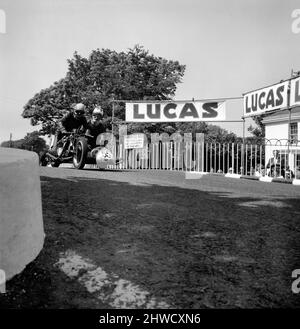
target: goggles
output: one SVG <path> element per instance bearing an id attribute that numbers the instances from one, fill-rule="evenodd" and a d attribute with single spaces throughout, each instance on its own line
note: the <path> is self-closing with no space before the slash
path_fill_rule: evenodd
<path id="1" fill-rule="evenodd" d="M 81 116 L 79 115 L 84 115 L 84 111 L 80 110 L 75 110 L 75 114 Z"/>
<path id="2" fill-rule="evenodd" d="M 97 119 L 102 119 L 103 117 L 103 115 L 99 114 L 92 114 L 92 118 Z"/>

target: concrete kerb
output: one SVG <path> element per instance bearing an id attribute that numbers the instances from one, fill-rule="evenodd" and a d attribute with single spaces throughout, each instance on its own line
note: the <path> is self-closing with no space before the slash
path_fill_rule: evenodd
<path id="1" fill-rule="evenodd" d="M 220 176 L 228 178 L 240 179 L 255 180 L 269 183 L 273 182 L 274 183 L 280 183 L 296 185 L 300 185 L 300 179 L 290 179 L 278 178 L 274 178 L 267 176 L 257 177 L 259 176 L 250 176 L 235 174 L 220 174 L 216 173 L 198 172 L 194 172 L 188 171 L 186 172 L 185 173 L 185 178 L 188 179 L 199 179 L 203 177 L 204 175 L 211 176 Z"/>
<path id="2" fill-rule="evenodd" d="M 35 259 L 43 247 L 45 234 L 44 234 L 41 197 L 41 189 L 39 173 L 39 160 L 36 153 L 22 150 L 6 148 L 0 148 L 0 202 L 1 206 L 0 221 L 0 269 L 5 272 L 6 280 L 8 280 L 23 270 L 25 266 Z"/>

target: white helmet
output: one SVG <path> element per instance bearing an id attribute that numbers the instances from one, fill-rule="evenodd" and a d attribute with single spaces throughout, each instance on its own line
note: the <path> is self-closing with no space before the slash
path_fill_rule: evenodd
<path id="1" fill-rule="evenodd" d="M 95 107 L 92 113 L 91 123 L 92 122 L 94 124 L 101 122 L 101 121 L 103 117 L 103 110 L 100 106 L 96 106 L 98 107 Z"/>
<path id="2" fill-rule="evenodd" d="M 102 115 L 103 117 L 103 110 L 100 106 L 96 106 L 98 107 L 95 107 L 92 113 L 92 115 Z"/>

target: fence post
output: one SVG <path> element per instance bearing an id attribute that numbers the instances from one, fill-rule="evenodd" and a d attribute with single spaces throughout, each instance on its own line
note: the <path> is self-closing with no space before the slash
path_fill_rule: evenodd
<path id="1" fill-rule="evenodd" d="M 196 157 L 198 164 L 198 171 L 203 172 L 204 170 L 204 133 L 196 133 L 196 142 L 198 147 L 197 148 L 197 157 Z"/>
<path id="2" fill-rule="evenodd" d="M 244 141 L 241 146 L 241 165 L 242 169 L 241 171 L 241 175 L 244 175 L 245 171 L 244 162 Z"/>
<path id="3" fill-rule="evenodd" d="M 232 143 L 232 173 L 234 173 L 234 143 Z"/>
<path id="4" fill-rule="evenodd" d="M 225 145 L 227 144 L 222 143 L 222 151 L 223 155 L 222 168 L 222 172 L 225 173 Z"/>
<path id="5" fill-rule="evenodd" d="M 245 171 L 245 175 L 248 175 L 248 144 L 246 144 L 246 157 L 245 161 L 246 159 Z"/>
<path id="6" fill-rule="evenodd" d="M 123 124 L 122 124 L 118 126 L 119 134 L 119 150 L 118 155 L 120 163 L 123 163 L 123 168 L 124 166 L 126 170 L 127 168 L 127 153 L 125 147 L 125 137 L 127 134 L 127 125 Z"/>
<path id="7" fill-rule="evenodd" d="M 192 165 L 191 163 L 192 161 L 191 155 L 192 151 L 192 133 L 184 133 L 184 145 L 183 152 L 184 158 L 183 156 L 184 162 L 184 170 L 188 170 L 188 166 L 190 171 L 191 171 Z M 189 153 L 190 151 L 190 155 Z"/>
<path id="8" fill-rule="evenodd" d="M 253 155 L 252 148 L 253 150 L 253 146 L 251 143 L 250 148 L 250 176 L 254 175 L 253 174 Z"/>
<path id="9" fill-rule="evenodd" d="M 229 172 L 230 164 L 229 160 L 230 162 L 230 145 L 228 142 L 227 147 L 227 172 Z"/>
<path id="10" fill-rule="evenodd" d="M 239 149 L 239 145 L 237 142 L 236 146 L 237 144 L 236 153 L 236 170 L 238 175 L 239 173 L 239 160 L 238 162 L 239 158 L 239 154 L 238 153 Z"/>

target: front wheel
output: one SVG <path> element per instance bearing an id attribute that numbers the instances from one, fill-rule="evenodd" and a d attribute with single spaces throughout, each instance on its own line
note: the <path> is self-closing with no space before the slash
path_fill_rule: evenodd
<path id="1" fill-rule="evenodd" d="M 40 166 L 47 166 L 48 164 L 48 160 L 46 152 L 43 152 L 40 154 L 39 161 Z"/>
<path id="2" fill-rule="evenodd" d="M 50 163 L 51 167 L 55 167 L 55 168 L 59 167 L 61 162 L 58 160 L 50 160 Z"/>
<path id="3" fill-rule="evenodd" d="M 87 141 L 84 137 L 80 137 L 76 142 L 75 153 L 73 157 L 73 164 L 76 169 L 83 169 L 85 165 L 87 156 L 88 146 Z"/>
<path id="4" fill-rule="evenodd" d="M 43 152 L 41 155 L 39 161 L 40 159 L 40 166 L 46 166 L 50 165 L 52 167 L 59 167 L 60 163 L 60 161 L 58 160 L 53 159 L 49 156 L 48 156 L 47 152 Z"/>

